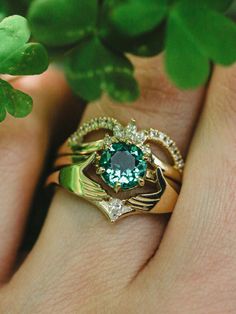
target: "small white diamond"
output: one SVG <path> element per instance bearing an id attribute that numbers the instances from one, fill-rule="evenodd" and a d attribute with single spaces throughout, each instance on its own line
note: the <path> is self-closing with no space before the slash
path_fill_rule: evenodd
<path id="1" fill-rule="evenodd" d="M 178 150 L 176 146 L 174 144 L 171 148 L 170 146 L 170 150 L 173 155 L 176 155 L 178 152 Z"/>
<path id="2" fill-rule="evenodd" d="M 123 128 L 117 125 L 116 125 L 113 129 L 114 136 L 118 138 L 118 139 L 122 139 L 124 136 L 124 132 Z"/>
<path id="3" fill-rule="evenodd" d="M 103 140 L 105 146 L 107 146 L 111 145 L 113 141 L 112 139 L 113 138 L 108 135 L 107 134 L 104 138 L 104 142 Z"/>
<path id="4" fill-rule="evenodd" d="M 149 135 L 152 139 L 154 139 L 158 137 L 159 133 L 157 130 L 151 129 Z"/>
<path id="5" fill-rule="evenodd" d="M 78 135 L 79 134 L 75 133 L 71 135 L 70 140 L 70 141 L 74 143 L 78 142 Z"/>
<path id="6" fill-rule="evenodd" d="M 160 132 L 159 131 L 158 138 L 159 136 L 160 140 L 164 140 L 166 137 L 166 135 L 164 133 Z"/>
<path id="7" fill-rule="evenodd" d="M 135 132 L 137 132 L 137 127 L 134 121 L 132 121 L 127 125 L 126 130 L 126 132 L 131 134 Z"/>
<path id="8" fill-rule="evenodd" d="M 168 146 L 169 146 L 174 143 L 173 142 L 170 138 L 169 138 L 165 138 L 167 139 L 165 141 Z"/>
<path id="9" fill-rule="evenodd" d="M 140 143 L 146 142 L 145 141 L 147 138 L 146 134 L 144 133 L 146 132 L 140 131 L 142 132 L 137 132 L 132 135 L 132 139 L 135 143 L 139 144 Z"/>
<path id="10" fill-rule="evenodd" d="M 143 145 L 141 148 L 144 154 L 148 155 L 151 154 L 151 148 L 147 145 Z"/>
<path id="11" fill-rule="evenodd" d="M 112 198 L 108 203 L 108 213 L 112 221 L 114 221 L 120 217 L 121 215 L 129 212 L 133 210 L 129 207 L 124 205 L 123 201 L 119 199 L 116 199 Z"/>
<path id="12" fill-rule="evenodd" d="M 132 141 L 133 141 L 135 136 L 136 136 L 137 132 L 137 127 L 134 121 L 131 121 L 124 130 L 125 136 L 128 139 Z"/>

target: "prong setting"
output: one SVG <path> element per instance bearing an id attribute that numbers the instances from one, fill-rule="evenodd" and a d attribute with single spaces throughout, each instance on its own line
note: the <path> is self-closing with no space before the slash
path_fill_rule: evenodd
<path id="1" fill-rule="evenodd" d="M 143 178 L 139 178 L 139 180 L 138 181 L 140 186 L 143 187 L 145 184 L 145 179 Z"/>
<path id="2" fill-rule="evenodd" d="M 120 182 L 116 182 L 115 187 L 114 185 L 114 190 L 117 194 L 121 189 L 121 185 Z"/>
<path id="3" fill-rule="evenodd" d="M 105 172 L 105 168 L 101 167 L 98 167 L 96 171 L 97 174 L 100 175 L 104 173 Z"/>

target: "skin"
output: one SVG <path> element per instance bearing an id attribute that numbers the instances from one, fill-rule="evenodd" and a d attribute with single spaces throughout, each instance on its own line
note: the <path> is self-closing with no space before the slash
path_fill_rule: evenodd
<path id="1" fill-rule="evenodd" d="M 80 106 L 68 108 L 70 92 L 60 73 L 53 69 L 39 77 L 18 79 L 14 84 L 32 95 L 35 102 L 34 112 L 28 118 L 21 120 L 8 119 L 0 126 L 0 160 L 2 180 L 0 187 L 1 210 L 0 215 L 0 312 L 9 314 L 24 313 L 108 313 L 219 314 L 236 313 L 236 139 L 236 65 L 229 68 L 215 67 L 209 86 L 196 91 L 181 92 L 169 82 L 163 71 L 162 57 L 146 60 L 135 59 L 137 75 L 141 85 L 142 96 L 134 105 L 126 106 L 117 105 L 105 98 L 97 103 L 88 105 L 81 120 L 87 120 L 92 117 L 103 115 L 114 116 L 125 124 L 132 118 L 136 119 L 140 128 L 155 127 L 169 134 L 177 143 L 187 160 L 181 193 L 175 209 L 167 225 L 167 216 L 131 216 L 112 226 L 96 208 L 61 189 L 56 192 L 37 243 L 17 271 L 13 271 L 33 193 L 44 164 L 48 150 L 55 138 L 64 138 L 70 129 L 63 131 L 60 137 L 56 131 L 67 123 L 74 127 L 75 113 Z"/>

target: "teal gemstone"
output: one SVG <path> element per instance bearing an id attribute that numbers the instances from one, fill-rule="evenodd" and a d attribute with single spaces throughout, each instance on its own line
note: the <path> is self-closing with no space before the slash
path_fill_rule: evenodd
<path id="1" fill-rule="evenodd" d="M 108 186 L 114 188 L 118 182 L 123 190 L 130 189 L 135 187 L 139 185 L 139 179 L 144 177 L 146 173 L 147 168 L 147 164 L 144 159 L 144 155 L 141 149 L 135 145 L 131 144 L 128 144 L 121 142 L 111 144 L 109 149 L 104 150 L 101 155 L 99 166 L 105 169 L 101 176 Z"/>

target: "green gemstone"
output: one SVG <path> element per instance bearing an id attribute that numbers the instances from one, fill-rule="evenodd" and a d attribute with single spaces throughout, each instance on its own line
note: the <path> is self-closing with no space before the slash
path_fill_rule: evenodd
<path id="1" fill-rule="evenodd" d="M 141 149 L 135 145 L 131 144 L 128 144 L 121 142 L 111 144 L 109 149 L 104 150 L 101 155 L 99 166 L 105 169 L 101 176 L 108 186 L 114 188 L 118 182 L 123 190 L 133 188 L 139 185 L 139 179 L 144 177 L 146 173 L 147 168 L 147 164 L 144 159 L 144 155 Z"/>

